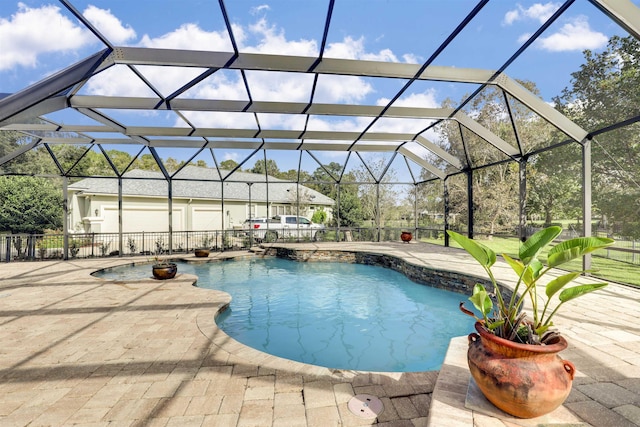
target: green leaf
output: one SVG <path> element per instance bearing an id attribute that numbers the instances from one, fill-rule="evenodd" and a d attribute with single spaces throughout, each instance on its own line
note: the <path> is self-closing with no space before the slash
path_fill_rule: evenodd
<path id="1" fill-rule="evenodd" d="M 555 246 L 549 251 L 547 260 L 550 267 L 555 267 L 592 252 L 596 250 L 604 248 L 613 244 L 614 239 L 595 237 L 581 237 L 579 238 L 571 239 L 563 242 Z"/>
<path id="2" fill-rule="evenodd" d="M 541 336 L 552 326 L 553 326 L 552 322 L 551 324 L 545 325 L 541 325 L 540 327 L 536 328 L 534 332 L 535 332 L 536 335 Z"/>
<path id="3" fill-rule="evenodd" d="M 519 253 L 519 257 L 523 264 L 528 264 L 537 257 L 541 250 L 554 240 L 562 231 L 562 228 L 557 226 L 551 226 L 535 233 L 526 240 L 520 248 Z"/>
<path id="4" fill-rule="evenodd" d="M 541 272 L 544 268 L 544 266 L 539 260 L 535 259 L 527 266 L 527 269 L 523 278 L 524 282 L 529 285 L 535 281 L 539 277 Z"/>
<path id="5" fill-rule="evenodd" d="M 489 248 L 469 238 L 451 230 L 447 230 L 447 232 L 451 238 L 455 241 L 472 256 L 484 267 L 489 268 L 496 262 L 496 254 Z"/>
<path id="6" fill-rule="evenodd" d="M 519 260 L 516 260 L 512 258 L 508 255 L 503 253 L 502 256 L 505 260 L 511 267 L 514 272 L 519 276 L 521 275 L 525 267 Z"/>
<path id="7" fill-rule="evenodd" d="M 489 323 L 491 324 L 485 325 L 489 328 L 488 329 L 492 331 L 501 326 L 505 324 L 505 320 L 504 319 Z"/>
<path id="8" fill-rule="evenodd" d="M 548 298 L 552 297 L 555 294 L 567 284 L 569 283 L 581 274 L 580 272 L 573 272 L 556 278 L 549 282 L 546 287 L 545 292 Z"/>
<path id="9" fill-rule="evenodd" d="M 564 290 L 560 293 L 559 298 L 561 302 L 566 302 L 588 293 L 589 293 L 607 286 L 607 283 L 597 283 L 595 284 L 591 284 L 581 285 L 570 288 Z"/>
<path id="10" fill-rule="evenodd" d="M 475 284 L 473 290 L 473 294 L 469 299 L 478 310 L 485 316 L 489 314 L 493 308 L 493 303 L 490 298 L 484 286 L 480 284 Z"/>

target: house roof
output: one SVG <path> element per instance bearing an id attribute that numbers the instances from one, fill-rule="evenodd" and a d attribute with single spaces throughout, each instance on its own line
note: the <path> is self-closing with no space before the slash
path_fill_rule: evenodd
<path id="1" fill-rule="evenodd" d="M 224 180 L 224 200 L 234 200 L 262 202 L 296 203 L 296 184 L 269 176 L 268 194 L 264 174 L 259 174 L 243 172 L 234 172 L 229 178 Z M 219 175 L 225 176 L 229 171 L 191 166 L 187 166 L 178 173 L 172 180 L 172 192 L 173 198 L 210 199 L 219 200 L 223 197 L 222 191 L 223 185 Z M 161 172 L 142 170 L 136 169 L 124 174 L 122 182 L 122 196 L 157 197 L 167 198 L 167 182 Z M 101 178 L 85 178 L 69 186 L 69 190 L 87 195 L 118 195 L 118 181 L 114 178 L 109 179 Z M 309 203 L 329 206 L 334 204 L 334 200 L 310 188 L 300 185 L 300 203 Z"/>

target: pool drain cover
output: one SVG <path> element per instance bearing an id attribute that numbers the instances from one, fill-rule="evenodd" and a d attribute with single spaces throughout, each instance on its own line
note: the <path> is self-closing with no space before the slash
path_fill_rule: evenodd
<path id="1" fill-rule="evenodd" d="M 351 412 L 357 416 L 363 418 L 375 418 L 384 410 L 383 404 L 380 399 L 374 396 L 366 394 L 359 394 L 350 399 L 348 403 L 348 407 Z"/>

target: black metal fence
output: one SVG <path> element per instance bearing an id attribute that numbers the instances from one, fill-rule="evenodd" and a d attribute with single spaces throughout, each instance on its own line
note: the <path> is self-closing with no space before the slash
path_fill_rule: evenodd
<path id="1" fill-rule="evenodd" d="M 301 242 L 322 241 L 345 242 L 401 242 L 400 235 L 403 231 L 413 232 L 413 240 L 444 241 L 444 230 L 440 228 L 353 227 L 327 228 L 313 236 L 306 234 L 302 230 L 290 229 L 276 235 L 254 236 L 251 231 L 239 230 L 185 231 L 169 233 L 165 232 L 153 232 L 123 233 L 121 244 L 118 233 L 94 233 L 69 235 L 67 259 L 145 255 L 150 257 L 160 254 L 172 254 L 189 253 L 198 248 L 207 248 L 213 251 L 247 250 L 254 245 L 264 242 Z M 0 262 L 64 259 L 64 234 L 6 234 L 0 236 Z M 599 256 L 640 266 L 640 241 L 615 237 L 616 242 L 614 246 L 598 252 Z M 571 238 L 580 235 L 566 229 L 561 238 Z M 595 231 L 594 235 L 607 237 L 606 233 Z M 513 235 L 498 235 L 494 237 L 517 238 Z"/>
<path id="2" fill-rule="evenodd" d="M 245 232 L 235 230 L 215 231 L 207 231 L 157 232 L 123 233 L 121 244 L 119 233 L 101 233 L 73 234 L 69 235 L 67 258 L 83 258 L 144 255 L 153 256 L 160 254 L 187 253 L 197 248 L 208 248 L 217 251 L 249 249 L 250 245 L 250 238 Z M 0 261 L 5 262 L 22 260 L 27 261 L 58 259 L 64 259 L 64 234 L 11 234 L 9 235 L 0 235 Z"/>
<path id="3" fill-rule="evenodd" d="M 160 254 L 173 254 L 188 253 L 197 248 L 207 248 L 213 251 L 246 250 L 258 243 L 281 242 L 290 243 L 319 241 L 356 242 L 399 241 L 402 231 L 412 231 L 416 239 L 421 232 L 429 235 L 442 234 L 442 230 L 417 230 L 405 228 L 345 227 L 341 228 L 327 228 L 311 235 L 305 230 L 289 229 L 280 231 L 276 234 L 256 235 L 250 230 L 221 230 L 201 231 L 155 232 L 123 233 L 121 242 L 118 233 L 96 233 L 80 234 L 76 233 L 69 235 L 67 259 L 145 255 L 151 257 Z M 64 259 L 64 234 L 6 234 L 0 236 L 0 262 Z"/>

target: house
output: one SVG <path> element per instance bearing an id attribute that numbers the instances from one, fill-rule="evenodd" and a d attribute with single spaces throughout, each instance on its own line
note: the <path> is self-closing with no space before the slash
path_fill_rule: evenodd
<path id="1" fill-rule="evenodd" d="M 324 209 L 330 219 L 334 200 L 310 188 L 271 177 L 266 178 L 264 174 L 237 172 L 222 180 L 230 171 L 192 166 L 187 166 L 171 179 L 171 188 L 160 172 L 133 169 L 122 176 L 122 222 L 123 232 L 147 232 L 167 231 L 169 222 L 169 189 L 172 195 L 172 219 L 173 231 L 201 231 L 239 228 L 246 219 L 264 216 L 274 216 L 280 214 L 297 214 L 311 218 L 316 210 Z M 119 229 L 119 211 L 118 206 L 119 180 L 115 178 L 86 178 L 68 186 L 70 205 L 70 229 L 82 233 L 117 233 Z"/>

